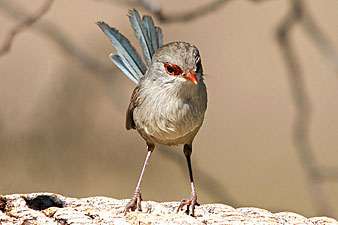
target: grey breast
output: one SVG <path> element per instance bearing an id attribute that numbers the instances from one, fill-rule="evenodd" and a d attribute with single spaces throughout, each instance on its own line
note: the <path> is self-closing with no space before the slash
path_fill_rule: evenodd
<path id="1" fill-rule="evenodd" d="M 176 87 L 183 84 L 181 83 L 161 83 L 161 85 L 157 85 L 155 80 L 145 80 L 147 81 L 141 82 L 140 99 L 144 99 L 138 107 L 134 111 L 134 119 L 138 130 L 143 137 L 150 143 L 157 143 L 169 145 L 174 145 L 183 144 L 191 142 L 202 124 L 206 107 L 206 91 L 203 81 L 196 85 L 191 82 L 186 85 L 189 87 Z"/>

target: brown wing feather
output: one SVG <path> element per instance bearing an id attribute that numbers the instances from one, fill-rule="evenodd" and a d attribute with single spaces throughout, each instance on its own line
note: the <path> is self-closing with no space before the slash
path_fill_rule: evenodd
<path id="1" fill-rule="evenodd" d="M 139 86 L 137 86 L 134 90 L 132 94 L 130 102 L 126 115 L 126 129 L 128 130 L 132 129 L 136 129 L 136 127 L 133 116 L 133 112 L 134 110 L 138 105 Z"/>

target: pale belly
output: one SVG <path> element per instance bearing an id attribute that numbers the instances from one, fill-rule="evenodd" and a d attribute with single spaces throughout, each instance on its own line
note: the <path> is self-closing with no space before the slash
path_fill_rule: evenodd
<path id="1" fill-rule="evenodd" d="M 157 129 L 153 127 L 145 127 L 141 129 L 138 130 L 142 136 L 143 137 L 149 142 L 154 144 L 157 143 L 167 145 L 175 145 L 186 144 L 192 142 L 192 141 L 199 129 L 202 123 L 201 121 L 200 123 L 196 124 L 196 126 L 188 130 L 179 130 L 172 127 L 167 127 L 167 129 Z"/>
<path id="2" fill-rule="evenodd" d="M 149 114 L 141 114 L 142 111 L 134 110 L 134 119 L 137 126 L 139 132 L 145 140 L 151 143 L 156 143 L 168 145 L 177 145 L 189 143 L 192 141 L 202 124 L 204 117 L 204 111 L 199 109 L 194 108 L 188 104 L 177 102 L 177 105 L 172 105 L 169 107 L 162 105 L 162 107 L 159 107 L 148 110 Z"/>

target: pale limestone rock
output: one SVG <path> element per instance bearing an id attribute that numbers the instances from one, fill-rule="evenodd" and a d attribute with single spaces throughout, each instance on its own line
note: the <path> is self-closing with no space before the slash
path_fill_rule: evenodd
<path id="1" fill-rule="evenodd" d="M 196 217 L 187 216 L 184 212 L 176 213 L 175 211 L 179 204 L 178 202 L 172 202 L 160 203 L 149 201 L 142 202 L 142 207 L 145 212 L 132 212 L 125 215 L 122 212 L 128 200 L 121 200 L 105 197 L 93 197 L 78 199 L 51 193 L 33 193 L 31 194 L 19 194 L 0 196 L 0 224 L 6 225 L 13 224 L 56 224 L 114 224 L 118 225 L 141 224 L 181 224 L 185 225 L 194 224 L 237 224 L 241 225 L 260 224 L 270 225 L 303 224 L 312 224 L 321 225 L 338 224 L 336 220 L 326 217 L 316 217 L 308 219 L 296 213 L 288 212 L 272 213 L 266 210 L 257 208 L 235 208 L 222 204 L 207 204 L 197 207 L 195 212 Z"/>

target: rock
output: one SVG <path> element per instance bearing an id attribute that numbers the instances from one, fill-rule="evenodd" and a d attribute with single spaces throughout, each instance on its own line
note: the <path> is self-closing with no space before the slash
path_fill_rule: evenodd
<path id="1" fill-rule="evenodd" d="M 197 207 L 195 212 L 196 217 L 187 216 L 184 212 L 175 213 L 180 202 L 172 202 L 160 203 L 149 201 L 143 201 L 142 206 L 143 212 L 131 212 L 124 215 L 123 210 L 128 200 L 121 200 L 105 197 L 93 197 L 77 199 L 51 193 L 33 193 L 31 194 L 17 194 L 0 196 L 0 224 L 22 224 L 26 225 L 33 224 L 56 224 L 60 225 L 73 224 L 115 224 L 119 225 L 138 224 L 202 224 L 277 224 L 326 224 L 338 224 L 337 220 L 326 217 L 314 217 L 309 219 L 295 213 L 289 212 L 272 213 L 266 210 L 257 208 L 235 208 L 222 204 L 207 204 Z"/>

